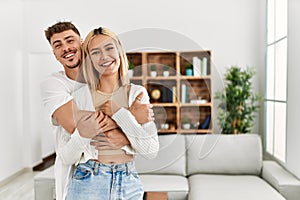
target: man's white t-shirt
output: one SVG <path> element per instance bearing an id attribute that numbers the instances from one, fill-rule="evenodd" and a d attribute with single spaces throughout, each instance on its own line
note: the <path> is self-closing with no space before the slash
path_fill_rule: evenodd
<path id="1" fill-rule="evenodd" d="M 72 149 L 68 149 L 67 150 L 68 146 L 72 148 L 72 147 L 77 148 L 77 144 L 76 146 L 75 143 L 81 143 L 82 139 L 77 131 L 77 130 L 71 135 L 61 126 L 56 122 L 52 118 L 53 113 L 60 107 L 73 99 L 72 93 L 80 88 L 85 85 L 70 79 L 67 77 L 64 71 L 60 71 L 54 73 L 49 76 L 42 82 L 41 87 L 41 91 L 42 101 L 45 107 L 47 112 L 48 118 L 51 122 L 52 127 L 55 134 L 55 149 L 57 153 L 54 168 L 55 174 L 56 196 L 56 200 L 61 200 L 65 199 L 66 188 L 70 178 L 71 174 L 72 165 L 66 162 L 61 158 L 59 152 L 58 154 L 60 148 L 65 148 L 64 150 L 68 151 L 72 151 Z M 80 149 L 76 149 L 78 150 L 78 154 L 80 154 Z M 66 143 L 71 143 L 67 146 L 66 147 Z M 86 143 L 90 143 L 87 140 Z"/>

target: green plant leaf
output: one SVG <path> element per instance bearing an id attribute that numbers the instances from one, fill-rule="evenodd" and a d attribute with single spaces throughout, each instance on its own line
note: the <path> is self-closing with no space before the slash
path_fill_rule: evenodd
<path id="1" fill-rule="evenodd" d="M 225 87 L 223 91 L 218 91 L 215 93 L 215 97 L 219 102 L 218 109 L 219 109 L 217 118 L 223 134 L 243 133 L 247 133 L 251 132 L 251 128 L 253 127 L 253 123 L 255 116 L 258 111 L 259 107 L 259 102 L 262 98 L 258 94 L 254 94 L 252 90 L 252 84 L 251 80 L 255 74 L 254 68 L 248 67 L 245 70 L 237 66 L 231 66 L 229 69 L 228 67 L 224 76 L 225 83 Z"/>

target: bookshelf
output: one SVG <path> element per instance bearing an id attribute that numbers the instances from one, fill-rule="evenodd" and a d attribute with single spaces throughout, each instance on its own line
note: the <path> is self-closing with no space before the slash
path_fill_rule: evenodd
<path id="1" fill-rule="evenodd" d="M 159 134 L 205 134 L 213 132 L 213 127 L 212 118 L 213 110 L 211 62 L 211 51 L 207 50 L 199 51 L 187 51 L 165 52 L 127 52 L 128 61 L 134 65 L 134 71 L 133 75 L 130 79 L 131 82 L 139 85 L 143 85 L 148 91 L 155 115 L 155 122 L 157 126 Z M 187 129 L 182 126 L 183 121 L 188 121 L 191 126 Z M 155 77 L 151 71 L 155 71 Z"/>

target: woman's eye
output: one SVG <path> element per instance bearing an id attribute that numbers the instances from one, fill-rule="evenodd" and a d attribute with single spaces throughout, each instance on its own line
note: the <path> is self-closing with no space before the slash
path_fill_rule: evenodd
<path id="1" fill-rule="evenodd" d="M 100 51 L 93 51 L 92 50 L 91 55 L 96 55 L 100 54 Z"/>
<path id="2" fill-rule="evenodd" d="M 107 51 L 113 50 L 115 48 L 113 47 L 109 47 L 108 46 Z"/>

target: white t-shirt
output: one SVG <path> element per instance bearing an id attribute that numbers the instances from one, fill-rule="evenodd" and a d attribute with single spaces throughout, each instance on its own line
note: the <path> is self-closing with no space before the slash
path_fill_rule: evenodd
<path id="1" fill-rule="evenodd" d="M 60 152 L 65 151 L 73 152 L 74 154 L 74 149 L 76 149 L 79 156 L 82 151 L 76 144 L 89 143 L 88 139 L 81 138 L 77 130 L 71 135 L 61 126 L 55 122 L 52 118 L 53 112 L 60 107 L 73 99 L 72 93 L 78 89 L 85 85 L 72 80 L 67 77 L 64 71 L 60 71 L 52 74 L 45 79 L 41 84 L 41 91 L 42 101 L 45 107 L 51 124 L 55 135 L 55 142 L 56 158 L 54 167 L 56 191 L 56 200 L 62 200 L 66 198 L 64 196 L 66 192 L 65 190 L 69 181 L 70 175 L 71 175 L 72 161 L 68 160 L 64 160 Z"/>

